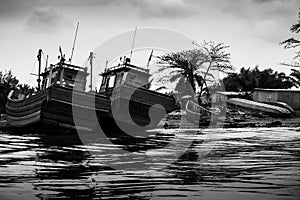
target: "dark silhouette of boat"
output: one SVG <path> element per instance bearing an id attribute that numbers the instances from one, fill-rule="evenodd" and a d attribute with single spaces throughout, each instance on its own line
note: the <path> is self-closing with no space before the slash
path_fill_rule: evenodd
<path id="1" fill-rule="evenodd" d="M 216 108 L 206 108 L 190 100 L 188 100 L 186 104 L 185 109 L 186 115 L 185 115 L 187 120 L 192 123 L 200 127 L 210 126 L 213 127 L 218 127 L 224 120 L 224 113 L 222 113 L 220 109 Z"/>
<path id="2" fill-rule="evenodd" d="M 194 102 L 190 100 L 188 100 L 185 107 L 186 115 L 187 120 L 195 124 L 209 124 L 210 119 L 211 115 L 211 113 L 205 108 Z"/>
<path id="3" fill-rule="evenodd" d="M 8 97 L 6 108 L 7 123 L 12 128 L 24 129 L 28 127 L 33 128 L 49 126 L 76 129 L 74 128 L 93 129 L 96 123 L 100 123 L 101 127 L 108 127 L 125 126 L 133 131 L 135 130 L 150 129 L 156 126 L 165 114 L 169 113 L 178 108 L 174 96 L 163 94 L 149 90 L 149 84 L 148 80 L 150 76 L 148 69 L 144 69 L 131 64 L 129 57 L 117 66 L 107 69 L 101 74 L 102 78 L 102 83 L 99 91 L 94 91 L 86 92 L 86 86 L 88 73 L 86 68 L 73 65 L 65 62 L 64 56 L 61 55 L 60 60 L 57 64 L 48 66 L 42 74 L 41 71 L 41 50 L 39 50 L 38 58 L 39 62 L 38 85 L 38 91 L 34 94 L 27 96 L 12 90 Z M 91 119 L 92 113 L 96 113 L 97 121 Z M 74 108 L 77 114 L 75 123 L 74 116 Z"/>

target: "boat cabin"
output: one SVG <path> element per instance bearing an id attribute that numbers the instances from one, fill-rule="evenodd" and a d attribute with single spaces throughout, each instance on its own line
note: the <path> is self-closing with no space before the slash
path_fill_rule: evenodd
<path id="1" fill-rule="evenodd" d="M 151 75 L 149 73 L 149 69 L 146 69 L 130 64 L 130 59 L 125 57 L 124 62 L 120 63 L 116 66 L 106 69 L 105 70 L 102 74 L 99 74 L 102 76 L 102 80 L 99 93 L 106 92 L 111 92 L 113 88 L 122 86 L 122 85 L 126 83 L 127 84 L 136 87 L 143 87 L 147 89 L 148 85 L 148 80 Z"/>
<path id="2" fill-rule="evenodd" d="M 70 88 L 74 88 L 77 90 L 81 91 L 85 91 L 86 87 L 86 79 L 89 74 L 87 72 L 87 68 L 80 67 L 70 64 L 62 62 L 58 62 L 60 63 L 54 65 L 50 65 L 50 67 L 45 69 L 45 71 L 40 75 L 43 77 L 41 89 L 45 89 L 53 85 L 58 85 L 64 87 Z"/>

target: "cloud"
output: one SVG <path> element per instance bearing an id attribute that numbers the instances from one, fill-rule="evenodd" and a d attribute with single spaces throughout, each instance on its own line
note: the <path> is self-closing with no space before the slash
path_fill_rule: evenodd
<path id="1" fill-rule="evenodd" d="M 216 15 L 221 17 L 228 16 L 244 19 L 258 19 L 280 15 L 284 16 L 288 16 L 292 15 L 292 11 L 300 7 L 300 0 L 228 0 L 224 1 L 216 0 L 161 0 L 157 1 L 149 0 L 107 0 L 95 1 L 97 0 L 87 1 L 80 0 L 78 1 L 74 1 L 74 5 L 98 6 L 99 10 L 117 10 L 121 13 L 128 13 L 129 16 L 133 13 L 138 13 L 138 17 L 143 19 L 160 18 L 172 19 L 173 18 L 182 18 L 194 16 L 211 16 Z"/>
<path id="2" fill-rule="evenodd" d="M 188 2 L 188 0 L 161 0 L 157 1 L 149 0 L 104 0 L 98 1 L 94 0 L 90 1 L 84 1 L 80 0 L 73 2 L 73 6 L 79 5 L 86 6 L 98 6 L 99 10 L 118 10 L 122 14 L 126 13 L 130 15 L 134 13 L 138 13 L 138 17 L 143 19 L 156 18 L 175 18 L 188 16 L 194 13 L 193 5 Z M 66 1 L 63 2 L 66 3 Z"/>
<path id="3" fill-rule="evenodd" d="M 27 1 L 21 0 L 0 0 L 0 16 L 1 18 L 5 18 L 10 17 L 8 18 L 21 16 L 33 7 L 36 1 L 37 0 L 31 0 Z"/>
<path id="4" fill-rule="evenodd" d="M 28 18 L 27 23 L 27 30 L 31 32 L 53 32 L 58 30 L 59 29 L 72 26 L 72 24 L 61 15 L 56 12 L 56 10 L 51 7 L 45 7 L 43 8 L 38 8 L 33 11 L 32 15 Z"/>
<path id="5" fill-rule="evenodd" d="M 146 19 L 149 18 L 178 18 L 193 15 L 194 11 L 190 4 L 186 3 L 188 2 L 184 0 L 169 0 L 153 1 L 141 0 L 137 0 L 135 1 L 131 1 L 131 4 L 139 9 L 139 17 Z"/>
<path id="6" fill-rule="evenodd" d="M 300 0 L 228 0 L 224 1 L 216 0 L 161 0 L 157 1 L 151 0 L 75 0 L 25 0 L 27 1 L 19 0 L 0 0 L 0 15 L 4 13 L 14 13 L 23 12 L 22 10 L 26 10 L 38 7 L 46 7 L 48 6 L 56 8 L 62 7 L 66 9 L 75 7 L 79 8 L 86 7 L 94 8 L 97 7 L 100 12 L 118 11 L 120 16 L 137 14 L 138 17 L 143 19 L 156 18 L 165 18 L 169 19 L 174 18 L 182 18 L 191 16 L 214 15 L 230 15 L 243 18 L 258 18 L 279 15 L 291 15 L 291 9 L 297 10 L 300 6 Z"/>

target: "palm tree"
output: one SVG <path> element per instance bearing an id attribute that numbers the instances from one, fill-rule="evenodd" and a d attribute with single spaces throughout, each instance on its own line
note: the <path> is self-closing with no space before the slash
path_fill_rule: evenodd
<path id="1" fill-rule="evenodd" d="M 193 97 L 196 93 L 198 88 L 200 88 L 198 92 L 199 98 L 205 90 L 209 93 L 208 88 L 208 84 L 213 82 L 215 78 L 213 73 L 217 71 L 218 72 L 229 73 L 233 68 L 230 62 L 230 54 L 225 51 L 228 46 L 226 46 L 222 43 L 215 44 L 214 42 L 204 42 L 201 44 L 194 42 L 192 43 L 197 45 L 200 48 L 172 53 L 166 54 L 160 57 L 159 64 L 163 64 L 159 67 L 158 73 L 171 69 L 170 73 L 162 77 L 160 80 L 165 79 L 169 80 L 171 82 L 177 82 L 175 89 L 177 91 L 184 94 L 192 94 Z"/>
<path id="2" fill-rule="evenodd" d="M 294 83 L 297 88 L 299 88 L 300 86 L 300 71 L 298 70 L 292 69 L 291 68 L 292 72 L 290 75 L 291 77 L 290 78 Z"/>

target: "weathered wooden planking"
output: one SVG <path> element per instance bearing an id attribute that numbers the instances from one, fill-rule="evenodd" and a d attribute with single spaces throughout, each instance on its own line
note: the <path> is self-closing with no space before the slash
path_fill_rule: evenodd
<path id="1" fill-rule="evenodd" d="M 155 104 L 159 104 L 163 106 L 167 111 L 168 112 L 170 112 L 176 109 L 177 109 L 176 103 L 174 97 L 156 92 L 154 91 L 148 90 L 141 88 L 136 88 L 126 85 L 125 85 L 121 87 L 114 90 L 119 90 L 119 94 L 120 95 L 116 94 L 115 98 L 119 97 L 125 99 L 129 99 L 138 103 L 143 104 L 150 106 L 154 105 Z"/>
<path id="2" fill-rule="evenodd" d="M 29 115 L 20 117 L 15 117 L 7 115 L 7 123 L 11 126 L 17 127 L 21 127 L 29 125 L 40 121 L 40 110 Z"/>
<path id="3" fill-rule="evenodd" d="M 51 100 L 55 100 L 67 103 L 69 103 L 83 106 L 103 110 L 109 110 L 110 104 L 110 99 L 107 97 L 103 95 L 95 95 L 87 93 L 77 91 L 73 91 L 69 89 L 68 90 L 64 90 L 64 88 L 53 88 L 50 93 L 49 95 L 49 99 Z"/>

